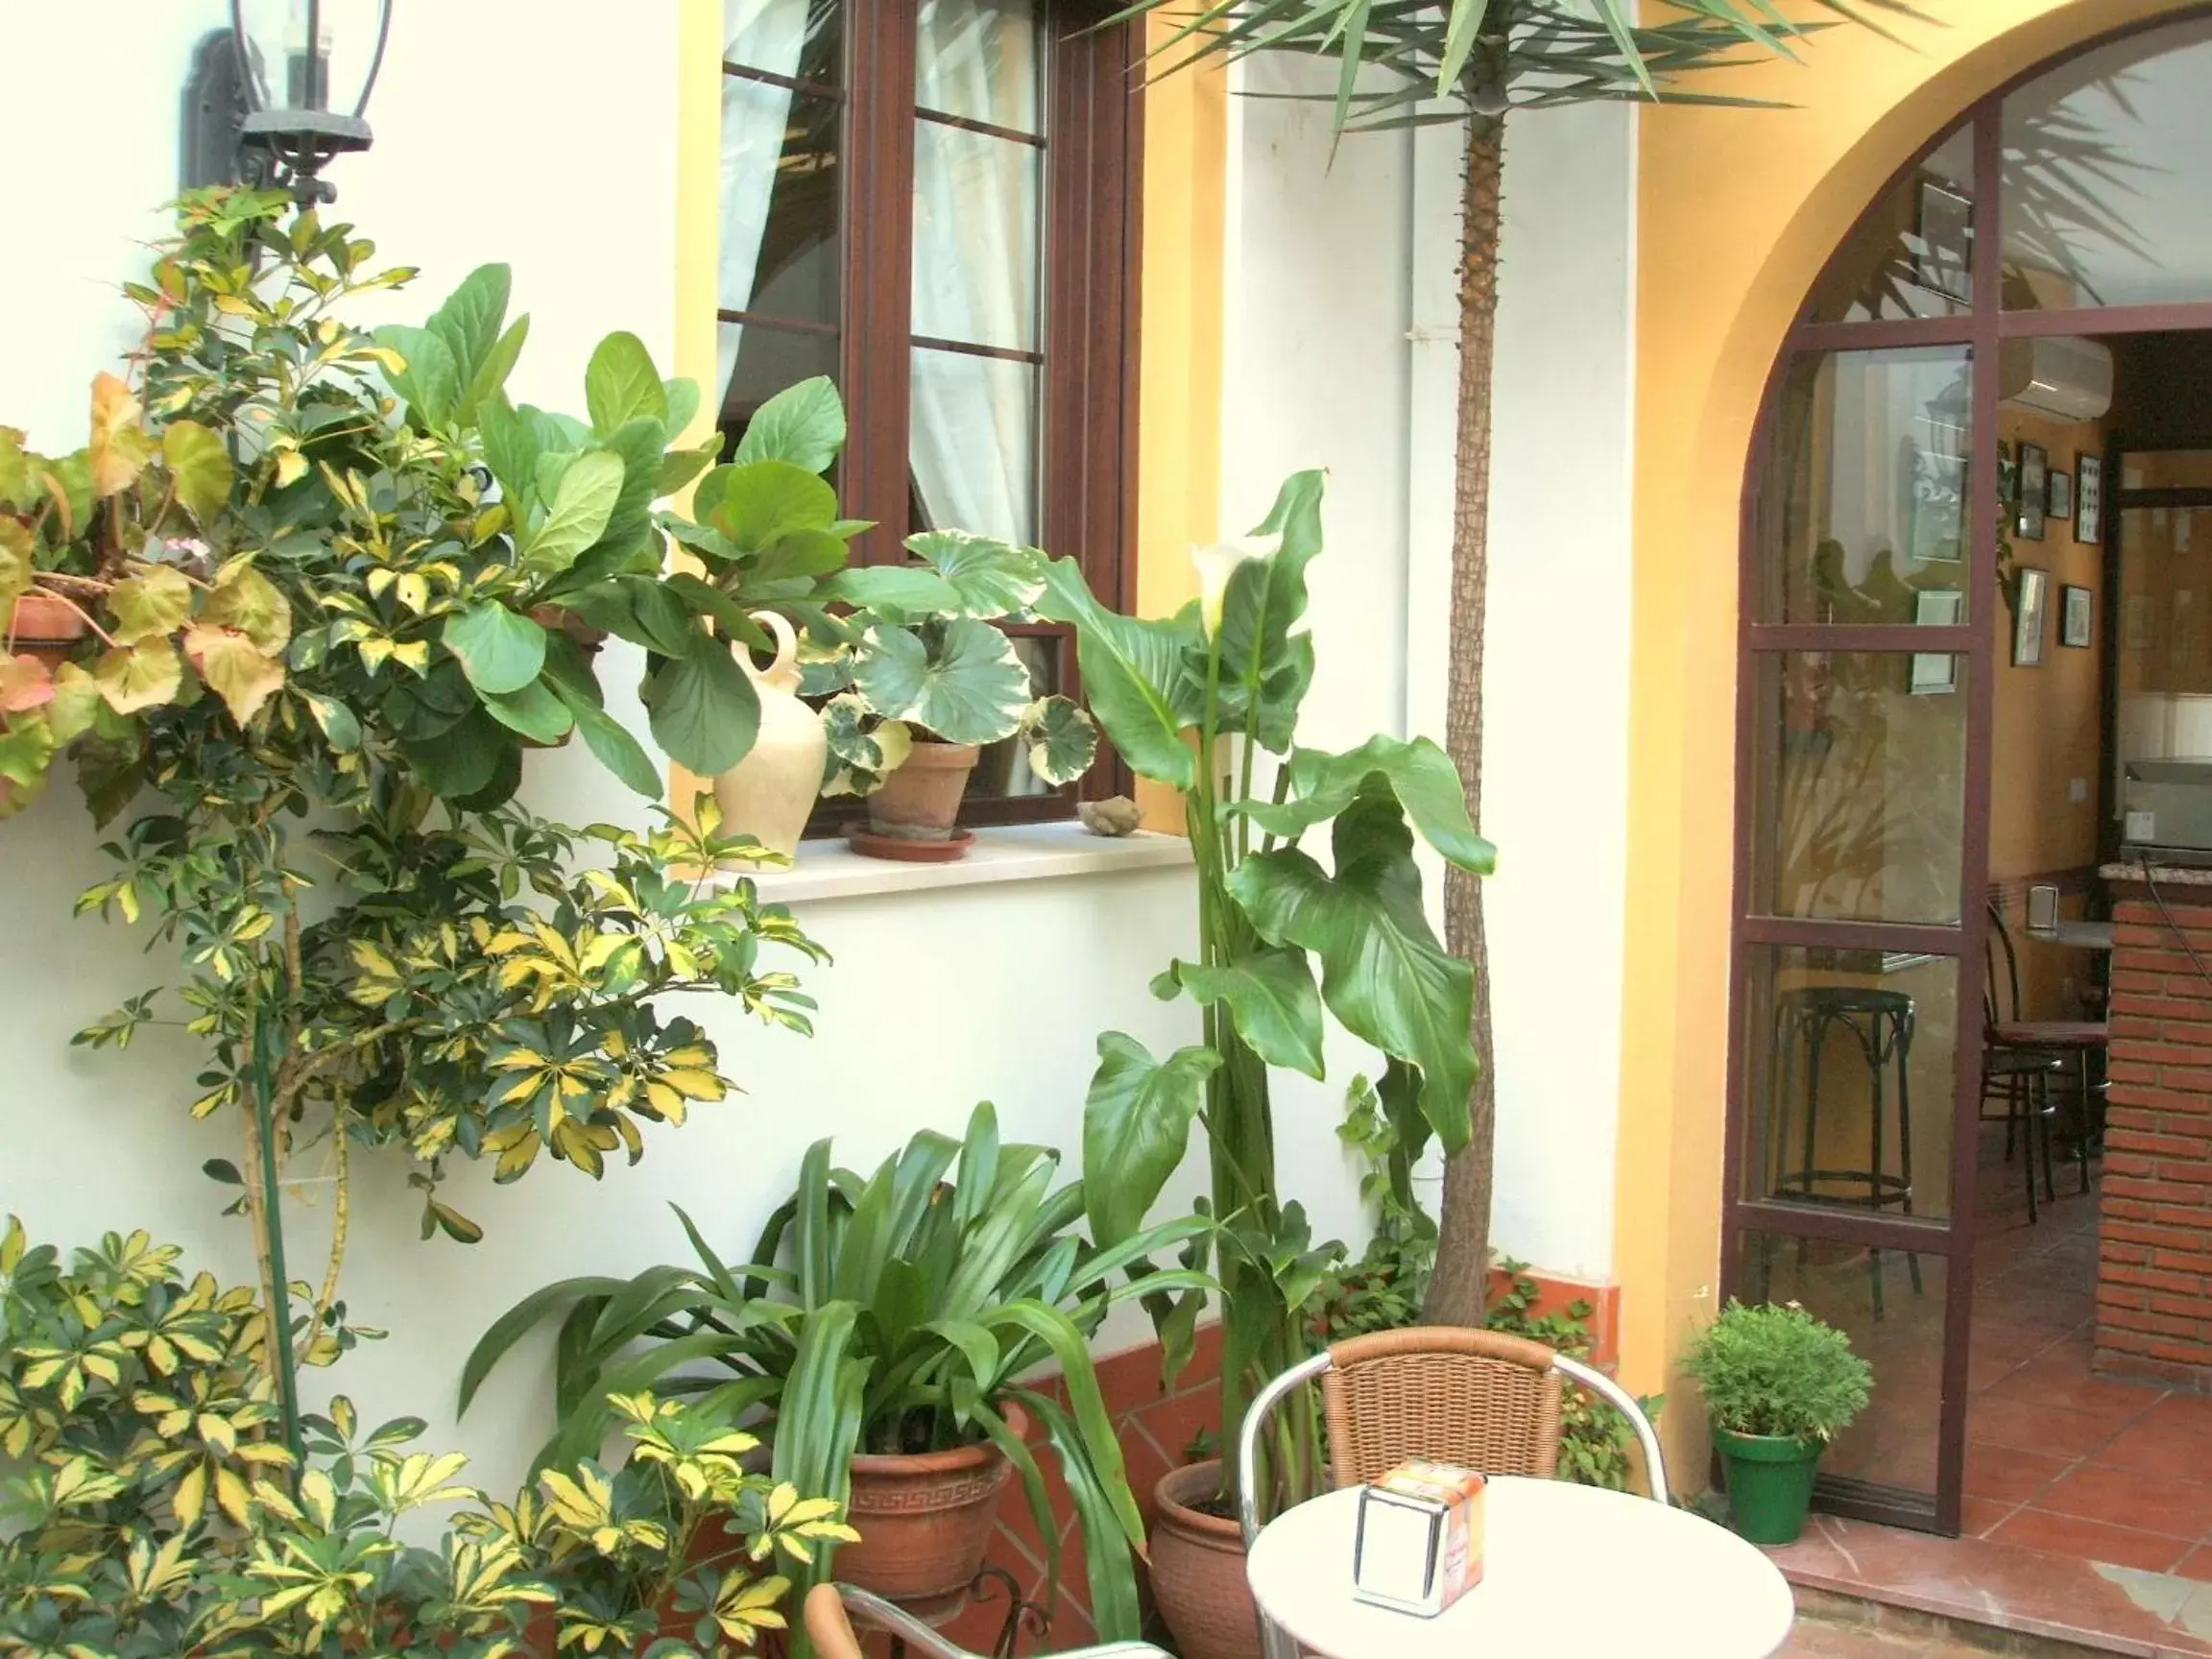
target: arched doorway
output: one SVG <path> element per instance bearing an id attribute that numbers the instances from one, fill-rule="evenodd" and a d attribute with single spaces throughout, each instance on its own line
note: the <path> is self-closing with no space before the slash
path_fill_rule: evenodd
<path id="1" fill-rule="evenodd" d="M 1985 99 L 1931 144 L 1870 206 L 1815 285 L 1775 366 L 1746 483 L 1742 541 L 1735 900 L 1722 1279 L 1732 1294 L 1799 1300 L 1849 1331 L 1877 1367 L 1876 1405 L 1833 1456 L 1822 1498 L 1834 1510 L 1945 1531 L 1960 1530 L 1976 1360 L 1975 1273 L 1984 1194 L 1984 1008 L 1993 873 L 2010 878 L 2052 823 L 2077 843 L 2068 861 L 2093 873 L 2119 803 L 2105 754 L 2058 781 L 2061 797 L 2014 797 L 2000 764 L 2000 681 L 2076 648 L 2081 613 L 2097 662 L 2067 663 L 2067 678 L 2108 710 L 2118 592 L 2111 528 L 2128 503 L 2115 464 L 2128 438 L 2110 418 L 2115 346 L 2212 330 L 2212 20 L 2199 16 L 2097 42 Z M 2053 512 L 2052 472 L 2097 486 L 2098 523 Z M 2080 582 L 2037 547 L 2056 534 Z"/>

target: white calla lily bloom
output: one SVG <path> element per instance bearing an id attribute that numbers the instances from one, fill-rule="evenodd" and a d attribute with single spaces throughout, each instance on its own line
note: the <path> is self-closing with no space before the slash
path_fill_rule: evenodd
<path id="1" fill-rule="evenodd" d="M 1208 545 L 1193 545 L 1190 558 L 1199 577 L 1202 625 L 1206 637 L 1212 639 L 1218 630 L 1228 588 L 1236 569 L 1248 560 L 1268 558 L 1280 549 L 1284 537 L 1279 533 L 1230 539 Z"/>

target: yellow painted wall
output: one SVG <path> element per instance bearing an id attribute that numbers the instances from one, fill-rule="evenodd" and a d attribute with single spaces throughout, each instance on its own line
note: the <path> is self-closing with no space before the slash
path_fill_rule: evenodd
<path id="1" fill-rule="evenodd" d="M 1219 488 L 1227 90 L 1224 70 L 1211 66 L 1167 75 L 1144 87 L 1137 547 L 1137 605 L 1142 615 L 1168 614 L 1197 592 L 1188 555 L 1190 544 L 1214 540 Z M 715 374 L 722 0 L 682 0 L 678 111 L 678 242 L 675 372 L 711 389 Z M 1180 802 L 1172 793 L 1140 781 L 1147 828 L 1180 830 Z M 701 781 L 680 767 L 671 767 L 671 799 L 687 805 Z M 703 442 L 714 425 L 713 398 L 708 397 L 685 442 Z M 1175 30 L 1170 18 L 1148 19 L 1150 44 L 1161 45 Z"/>
<path id="2" fill-rule="evenodd" d="M 1738 512 L 1744 458 L 1764 386 L 1791 319 L 1842 233 L 1892 172 L 1975 101 L 2039 61 L 2127 22 L 2188 10 L 2176 0 L 1947 0 L 1937 25 L 1899 24 L 1903 46 L 1850 27 L 1823 33 L 1798 61 L 1729 70 L 1725 90 L 1786 101 L 1794 108 L 1764 110 L 1683 108 L 1644 110 L 1640 131 L 1635 604 L 1632 653 L 1629 905 L 1615 1256 L 1623 1281 L 1623 1342 L 1627 1382 L 1653 1392 L 1671 1384 L 1674 1357 L 1710 1307 L 1718 1280 L 1733 861 Z M 1703 1467 L 1703 1427 L 1691 1411 L 1670 1411 L 1666 1429 L 1685 1478 Z"/>

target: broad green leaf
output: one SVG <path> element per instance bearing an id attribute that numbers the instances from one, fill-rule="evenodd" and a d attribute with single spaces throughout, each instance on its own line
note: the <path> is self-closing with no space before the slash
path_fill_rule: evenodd
<path id="1" fill-rule="evenodd" d="M 58 743 L 66 743 L 94 727 L 102 706 L 102 695 L 97 680 L 79 663 L 66 661 L 55 670 L 53 678 L 53 696 L 44 712 Z"/>
<path id="2" fill-rule="evenodd" d="M 630 789 L 646 799 L 658 799 L 663 792 L 663 778 L 640 743 L 623 727 L 600 708 L 572 691 L 565 683 L 555 682 L 554 689 L 567 708 L 576 728 L 592 755 Z"/>
<path id="3" fill-rule="evenodd" d="M 834 385 L 827 376 L 815 376 L 772 396 L 754 415 L 733 459 L 740 463 L 768 460 L 783 462 L 814 475 L 827 471 L 841 448 L 848 433 L 845 413 Z"/>
<path id="4" fill-rule="evenodd" d="M 523 541 L 519 562 L 522 572 L 540 582 L 560 574 L 603 535 L 621 492 L 625 471 L 623 460 L 610 450 L 593 450 L 575 455 L 564 472 L 543 523 Z"/>
<path id="5" fill-rule="evenodd" d="M 452 724 L 431 737 L 401 737 L 400 748 L 424 783 L 438 796 L 449 800 L 467 799 L 493 782 L 504 757 L 516 748 L 513 736 L 480 708 L 473 708 Z"/>
<path id="6" fill-rule="evenodd" d="M 1138 1041 L 1123 1033 L 1109 1030 L 1096 1041 L 1099 1059 L 1086 1096 L 1083 1131 L 1086 1210 L 1095 1243 L 1108 1247 L 1136 1233 L 1188 1148 L 1190 1125 L 1202 1102 L 1207 1077 L 1221 1064 L 1219 1055 L 1201 1046 L 1185 1046 L 1161 1063 Z"/>
<path id="7" fill-rule="evenodd" d="M 1469 1036 L 1474 975 L 1468 964 L 1444 952 L 1422 908 L 1420 876 L 1411 856 L 1412 839 L 1395 799 L 1373 783 L 1334 823 L 1333 878 L 1302 851 L 1291 847 L 1247 858 L 1230 875 L 1230 890 L 1262 938 L 1313 951 L 1322 959 L 1322 995 L 1329 1008 L 1353 1035 L 1421 1070 L 1421 1108 L 1449 1150 L 1457 1150 L 1469 1138 L 1468 1098 L 1477 1067 Z"/>
<path id="8" fill-rule="evenodd" d="M 506 264 L 489 263 L 473 270 L 426 321 L 425 329 L 445 346 L 454 365 L 456 387 L 469 386 L 491 357 L 500 334 L 510 298 L 512 273 Z M 456 409 L 465 420 L 469 412 L 465 405 Z M 465 401 L 456 394 L 457 404 Z"/>
<path id="9" fill-rule="evenodd" d="M 605 446 L 620 457 L 624 468 L 623 483 L 601 537 L 613 546 L 613 556 L 631 555 L 657 572 L 658 561 L 652 557 L 652 505 L 659 492 L 659 475 L 665 452 L 665 430 L 658 421 L 641 417 L 624 425 L 605 440 Z"/>
<path id="10" fill-rule="evenodd" d="M 360 748 L 362 739 L 361 727 L 358 718 L 347 705 L 333 698 L 312 693 L 303 693 L 311 713 L 332 748 L 345 753 Z"/>
<path id="11" fill-rule="evenodd" d="M 32 588 L 34 578 L 36 548 L 31 533 L 25 525 L 12 517 L 0 517 L 0 604 L 10 607 L 12 616 L 13 602 Z M 0 637 L 4 637 L 5 623 L 0 623 Z"/>
<path id="12" fill-rule="evenodd" d="M 281 660 L 263 654 L 243 631 L 197 622 L 183 632 L 183 650 L 204 682 L 221 697 L 239 726 L 246 726 L 285 681 L 285 670 Z"/>
<path id="13" fill-rule="evenodd" d="M 219 572 L 203 611 L 203 620 L 244 633 L 261 654 L 274 657 L 282 652 L 292 637 L 292 610 L 281 591 L 243 558 L 230 561 Z"/>
<path id="14" fill-rule="evenodd" d="M 1047 563 L 1046 591 L 1036 609 L 1049 619 L 1074 625 L 1077 634 L 1079 669 L 1089 708 L 1125 761 L 1140 775 L 1186 792 L 1196 785 L 1196 759 L 1183 733 L 1202 717 L 1202 687 L 1191 682 L 1187 662 L 1203 649 L 1194 604 L 1170 620 L 1142 620 L 1119 615 L 1096 603 L 1074 561 L 1061 558 Z"/>
<path id="15" fill-rule="evenodd" d="M 753 747 L 760 718 L 757 687 L 735 663 L 728 642 L 700 634 L 688 655 L 665 661 L 646 683 L 642 690 L 654 737 L 673 759 L 703 777 L 714 777 L 735 766 Z"/>
<path id="16" fill-rule="evenodd" d="M 535 477 L 541 447 L 531 425 L 499 396 L 484 400 L 476 413 L 485 462 L 501 487 L 503 497 L 517 522 L 535 497 Z"/>
<path id="17" fill-rule="evenodd" d="M 1428 738 L 1402 739 L 1379 733 L 1356 749 L 1336 754 L 1299 748 L 1289 760 L 1289 797 L 1280 804 L 1259 801 L 1233 803 L 1227 810 L 1247 815 L 1264 830 L 1294 840 L 1315 825 L 1336 816 L 1367 790 L 1387 788 L 1426 840 L 1451 862 L 1477 875 L 1488 875 L 1495 866 L 1495 849 L 1477 832 L 1469 817 L 1459 777 L 1445 752 Z"/>
<path id="18" fill-rule="evenodd" d="M 883 718 L 916 723 L 950 743 L 981 744 L 1003 738 L 1017 730 L 1030 700 L 1030 678 L 1008 637 L 988 623 L 963 619 L 926 625 L 923 634 L 882 626 L 868 631 L 854 664 L 854 685 Z"/>
<path id="19" fill-rule="evenodd" d="M 389 324 L 373 331 L 379 345 L 397 354 L 402 367 L 387 370 L 387 377 L 395 393 L 413 409 L 426 426 L 443 426 L 451 419 L 462 391 L 461 368 L 449 345 L 429 329 Z"/>
<path id="20" fill-rule="evenodd" d="M 116 585 L 108 596 L 108 607 L 114 621 L 108 633 L 122 646 L 173 634 L 191 615 L 192 587 L 182 571 L 172 565 L 153 565 Z"/>
<path id="21" fill-rule="evenodd" d="M 181 681 L 181 662 L 167 637 L 155 637 L 108 651 L 94 664 L 93 677 L 108 706 L 118 713 L 126 714 L 167 702 L 176 695 Z"/>
<path id="22" fill-rule="evenodd" d="M 142 406 L 125 382 L 111 373 L 104 372 L 94 377 L 91 396 L 90 441 L 86 449 L 93 495 L 102 500 L 120 493 L 137 479 L 154 451 L 155 440 L 141 425 Z"/>
<path id="23" fill-rule="evenodd" d="M 697 382 L 687 377 L 672 377 L 661 382 L 665 403 L 664 425 L 671 436 L 680 436 L 688 429 L 697 414 L 700 403 L 700 390 Z M 722 441 L 717 433 L 705 450 L 710 459 Z"/>
<path id="24" fill-rule="evenodd" d="M 1096 729 L 1090 716 L 1069 698 L 1055 695 L 1035 700 L 1024 712 L 1021 729 L 1031 769 L 1044 781 L 1057 786 L 1073 781 L 1089 769 L 1096 755 Z"/>
<path id="25" fill-rule="evenodd" d="M 1318 1079 L 1324 1076 L 1322 1003 L 1304 950 L 1262 950 L 1225 966 L 1176 961 L 1154 984 L 1169 996 L 1178 985 L 1203 1006 L 1225 1002 L 1238 1032 L 1260 1058 Z"/>
<path id="26" fill-rule="evenodd" d="M 908 728 L 902 722 L 874 722 L 864 697 L 850 691 L 830 699 L 821 710 L 828 748 L 822 794 L 830 796 L 872 794 L 880 785 L 884 777 L 904 760 L 913 741 Z"/>
<path id="27" fill-rule="evenodd" d="M 15 720 L 0 733 L 0 780 L 12 787 L 0 791 L 0 817 L 22 807 L 42 786 L 58 743 L 54 733 L 45 718 L 31 716 Z"/>
<path id="28" fill-rule="evenodd" d="M 836 497 L 832 488 L 817 475 L 780 460 L 764 460 L 713 469 L 699 486 L 704 493 L 710 482 L 716 485 L 710 516 L 705 507 L 698 510 L 743 553 L 760 553 L 794 531 L 826 529 L 838 520 Z"/>
<path id="29" fill-rule="evenodd" d="M 478 691 L 497 695 L 517 692 L 536 680 L 543 664 L 546 649 L 546 632 L 537 621 L 510 610 L 493 599 L 475 602 L 448 615 L 441 637 Z"/>
<path id="30" fill-rule="evenodd" d="M 955 596 L 956 611 L 941 613 L 993 621 L 1030 611 L 1045 589 L 1045 557 L 1041 552 L 961 531 L 938 531 L 910 536 L 904 544 L 944 580 Z"/>
<path id="31" fill-rule="evenodd" d="M 56 678 L 41 660 L 29 656 L 12 656 L 0 648 L 0 715 L 20 713 L 50 704 L 56 697 Z"/>
<path id="32" fill-rule="evenodd" d="M 497 721 L 539 744 L 550 745 L 557 742 L 573 729 L 575 722 L 570 709 L 560 696 L 542 682 L 535 680 L 513 692 L 501 694 L 486 693 L 482 705 Z"/>
<path id="33" fill-rule="evenodd" d="M 222 440 L 212 429 L 186 419 L 172 421 L 161 435 L 163 461 L 175 487 L 178 501 L 200 526 L 205 527 L 228 507 L 233 479 L 233 466 Z"/>
<path id="34" fill-rule="evenodd" d="M 933 571 L 917 565 L 862 565 L 844 568 L 823 587 L 825 598 L 886 614 L 895 626 L 904 618 L 957 614 L 961 599 L 955 588 Z"/>
<path id="35" fill-rule="evenodd" d="M 465 386 L 457 411 L 459 420 L 465 423 L 480 421 L 482 412 L 499 399 L 506 381 L 517 362 L 528 334 L 529 319 L 526 315 L 517 318 L 493 344 L 474 369 Z"/>
<path id="36" fill-rule="evenodd" d="M 1325 475 L 1306 470 L 1287 479 L 1255 537 L 1281 539 L 1273 552 L 1241 562 L 1230 576 L 1224 596 L 1219 637 L 1221 658 L 1220 726 L 1223 730 L 1252 729 L 1262 745 L 1278 754 L 1290 746 L 1300 704 L 1311 679 L 1311 639 L 1288 633 L 1307 609 L 1305 567 L 1322 549 L 1321 503 Z"/>
<path id="37" fill-rule="evenodd" d="M 666 425 L 668 412 L 667 397 L 660 375 L 643 343 L 633 332 L 619 331 L 608 334 L 593 351 L 586 373 L 586 399 L 594 431 L 604 439 L 635 420 L 645 419 Z"/>

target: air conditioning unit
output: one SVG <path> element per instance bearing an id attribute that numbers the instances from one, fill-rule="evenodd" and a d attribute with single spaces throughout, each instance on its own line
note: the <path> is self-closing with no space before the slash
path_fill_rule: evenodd
<path id="1" fill-rule="evenodd" d="M 2086 421 L 2104 417 L 2112 405 L 2113 353 L 2100 342 L 2079 337 L 2032 337 L 2005 340 L 2000 347 L 2000 397 L 2005 403 L 2048 414 L 2069 421 Z"/>

